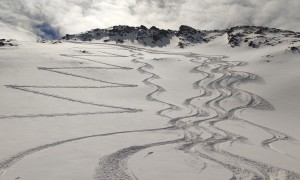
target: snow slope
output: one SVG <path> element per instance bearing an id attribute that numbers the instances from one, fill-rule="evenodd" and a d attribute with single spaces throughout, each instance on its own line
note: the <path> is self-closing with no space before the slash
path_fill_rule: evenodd
<path id="1" fill-rule="evenodd" d="M 57 43 L 18 42 L 18 46 L 1 46 L 0 69 L 0 98 L 0 180 L 27 179 L 33 180 L 44 179 L 199 179 L 300 179 L 300 134 L 298 129 L 300 113 L 300 91 L 299 55 L 291 51 L 289 43 L 281 43 L 274 46 L 261 46 L 257 48 L 246 46 L 231 47 L 228 43 L 228 33 L 213 37 L 209 42 L 187 46 L 183 49 L 177 47 L 179 41 L 173 40 L 166 48 L 152 48 L 128 41 L 122 44 L 106 43 L 99 41 L 86 42 L 76 41 Z M 300 46 L 299 42 L 294 42 L 293 46 Z"/>

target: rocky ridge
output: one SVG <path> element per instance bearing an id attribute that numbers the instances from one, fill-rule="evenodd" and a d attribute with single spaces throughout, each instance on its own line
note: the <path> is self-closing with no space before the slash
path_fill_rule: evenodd
<path id="1" fill-rule="evenodd" d="M 154 26 L 148 29 L 148 28 L 144 26 L 134 27 L 123 25 L 115 26 L 105 29 L 95 29 L 79 34 L 68 34 L 61 39 L 66 40 L 75 40 L 86 41 L 101 40 L 104 42 L 110 42 L 123 43 L 126 41 L 136 42 L 144 46 L 157 47 L 163 47 L 169 45 L 173 39 L 178 43 L 178 47 L 183 48 L 201 43 L 208 43 L 220 36 L 227 36 L 227 44 L 233 48 L 243 46 L 247 46 L 253 48 L 259 48 L 265 46 L 275 46 L 284 43 L 291 45 L 300 41 L 300 33 L 286 30 L 257 26 L 238 26 L 223 30 L 214 30 L 210 31 L 204 30 L 198 30 L 185 25 L 181 25 L 178 31 L 174 30 L 169 30 L 160 29 Z M 298 52 L 298 47 L 290 46 L 292 52 Z"/>

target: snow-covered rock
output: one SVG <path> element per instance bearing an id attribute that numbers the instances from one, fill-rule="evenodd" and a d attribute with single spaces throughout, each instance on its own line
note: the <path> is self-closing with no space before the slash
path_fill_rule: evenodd
<path id="1" fill-rule="evenodd" d="M 160 29 L 154 26 L 148 29 L 148 28 L 142 25 L 138 27 L 134 27 L 123 25 L 115 26 L 105 29 L 94 29 L 83 33 L 70 35 L 69 33 L 61 39 L 68 40 L 91 41 L 96 40 L 100 40 L 104 42 L 114 42 L 119 43 L 130 42 L 152 47 L 162 47 L 170 45 L 175 38 L 176 45 L 181 48 L 184 48 L 188 46 L 193 46 L 200 43 L 209 43 L 221 36 L 227 37 L 227 42 L 224 42 L 233 48 L 242 46 L 256 48 L 267 46 L 275 46 L 281 44 L 293 44 L 300 41 L 300 33 L 286 30 L 257 26 L 238 26 L 223 30 L 214 30 L 210 31 L 204 30 L 198 30 L 185 25 L 181 25 L 178 31 L 174 30 L 168 30 Z"/>
<path id="2" fill-rule="evenodd" d="M 244 46 L 249 46 L 254 48 L 258 48 L 262 46 L 275 46 L 279 44 L 284 43 L 292 44 L 300 41 L 300 33 L 291 31 L 265 27 L 255 26 L 236 26 L 238 27 L 234 27 L 227 30 L 228 40 L 231 47 Z"/>
<path id="3" fill-rule="evenodd" d="M 146 46 L 157 47 L 161 47 L 169 45 L 174 37 L 178 38 L 181 43 L 185 45 L 198 43 L 202 43 L 204 38 L 206 34 L 200 31 L 195 29 L 188 26 L 182 25 L 179 30 L 180 31 L 168 30 L 160 29 L 154 26 L 148 29 L 147 27 L 143 26 L 137 27 L 123 26 L 113 26 L 112 28 L 104 29 L 96 29 L 83 33 L 72 35 L 68 34 L 61 39 L 68 40 L 79 40 L 83 41 L 102 40 L 105 42 L 113 41 L 118 43 L 122 43 L 125 41 L 137 42 L 138 43 Z"/>

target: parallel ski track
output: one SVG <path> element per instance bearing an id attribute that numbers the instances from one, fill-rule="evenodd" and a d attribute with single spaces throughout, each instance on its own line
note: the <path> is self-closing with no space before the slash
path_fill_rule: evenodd
<path id="1" fill-rule="evenodd" d="M 251 108 L 255 108 L 263 110 L 272 110 L 273 108 L 269 103 L 262 98 L 249 92 L 239 89 L 237 85 L 257 80 L 257 76 L 246 72 L 241 72 L 230 70 L 236 66 L 241 66 L 246 65 L 242 62 L 229 62 L 222 60 L 227 57 L 218 56 L 207 59 L 201 64 L 191 69 L 190 73 L 202 73 L 205 77 L 193 84 L 194 88 L 198 88 L 201 92 L 199 96 L 189 98 L 183 103 L 191 108 L 192 115 L 170 119 L 170 124 L 185 132 L 185 138 L 179 142 L 181 149 L 192 154 L 216 163 L 231 171 L 233 175 L 231 179 L 270 179 L 277 177 L 288 179 L 300 179 L 300 175 L 294 172 L 259 162 L 227 152 L 223 149 L 219 148 L 219 144 L 230 142 L 247 143 L 247 138 L 241 136 L 224 130 L 216 126 L 216 123 L 227 120 L 233 120 L 240 121 L 264 130 L 272 135 L 273 138 L 262 141 L 261 145 L 269 149 L 271 143 L 281 140 L 294 140 L 284 134 L 268 128 L 240 119 L 235 116 L 235 112 L 242 109 Z M 124 179 L 137 179 L 133 172 L 130 172 L 125 161 L 135 153 L 151 146 L 150 144 L 145 146 L 135 146 L 126 148 L 101 159 L 96 175 L 95 179 L 117 179 L 121 177 Z M 168 93 L 164 88 L 155 84 L 151 81 L 160 76 L 144 69 L 154 68 L 151 64 L 139 61 L 144 59 L 135 55 L 133 62 L 142 64 L 138 71 L 152 75 L 143 83 L 156 87 L 155 91 L 147 95 L 148 99 L 164 104 L 168 105 L 169 107 L 158 112 L 158 114 L 164 117 L 169 117 L 161 112 L 168 110 L 172 110 L 175 105 L 165 102 L 153 97 L 154 94 L 162 92 Z M 237 93 L 243 93 L 250 96 L 251 100 L 243 105 L 227 110 L 220 106 L 220 102 L 227 98 L 233 97 Z M 196 106 L 192 103 L 195 99 L 212 96 L 213 98 L 204 103 L 203 107 Z M 211 134 L 211 137 L 207 139 L 202 139 L 200 134 L 204 131 Z M 195 58 L 190 61 L 196 63 L 195 59 L 202 55 L 188 54 L 184 56 Z M 199 68 L 212 66 L 216 66 L 208 72 L 202 71 Z M 196 118 L 200 119 L 190 123 L 185 122 L 185 119 Z M 108 165 L 112 160 L 114 168 Z M 189 131 L 190 127 L 199 131 Z M 200 146 L 203 150 L 198 150 L 196 146 Z M 209 116 L 214 111 L 216 115 Z M 203 171 L 207 165 L 200 170 Z M 207 122 L 209 126 L 203 124 Z M 133 49 L 132 51 L 137 50 L 143 49 Z M 111 168 L 102 168 L 107 166 Z M 226 162 L 222 159 L 227 159 Z"/>
<path id="2" fill-rule="evenodd" d="M 285 179 L 298 179 L 300 175 L 291 171 L 275 167 L 252 160 L 236 155 L 231 154 L 217 147 L 218 145 L 229 141 L 232 143 L 236 141 L 243 143 L 246 139 L 242 137 L 231 133 L 214 126 L 219 122 L 226 120 L 237 120 L 262 129 L 271 134 L 273 138 L 265 140 L 261 143 L 264 146 L 270 147 L 270 143 L 272 143 L 281 140 L 294 140 L 286 135 L 277 131 L 235 117 L 234 114 L 237 110 L 248 108 L 273 109 L 273 107 L 260 97 L 257 96 L 251 93 L 237 88 L 238 84 L 245 83 L 249 81 L 255 80 L 255 75 L 245 72 L 229 71 L 228 69 L 235 67 L 236 65 L 231 65 L 225 62 L 225 64 L 211 70 L 212 73 L 222 73 L 223 75 L 216 80 L 209 83 L 206 88 L 212 91 L 216 90 L 220 95 L 217 97 L 206 102 L 205 105 L 217 112 L 218 116 L 217 118 L 202 120 L 194 123 L 196 125 L 203 129 L 201 124 L 208 122 L 209 124 L 208 128 L 210 132 L 223 132 L 212 135 L 218 138 L 207 139 L 202 142 L 193 143 L 193 145 L 188 145 L 186 151 L 191 151 L 194 146 L 201 145 L 209 154 L 216 153 L 233 160 L 233 164 L 243 164 L 250 166 L 245 172 L 243 167 L 238 167 L 223 163 L 223 162 L 213 158 L 214 156 L 210 156 L 204 153 L 197 151 L 196 154 L 218 163 L 231 170 L 234 174 L 233 179 L 242 179 L 246 178 L 257 179 L 270 179 L 277 176 L 276 172 L 284 173 Z M 234 108 L 227 111 L 220 106 L 220 102 L 225 99 L 231 97 L 238 92 L 250 95 L 252 99 L 245 105 Z M 222 85 L 222 82 L 228 80 L 234 76 L 234 73 L 246 74 L 246 76 L 239 78 L 237 78 L 231 82 Z M 187 102 L 188 104 L 192 101 L 190 98 Z M 242 62 L 238 62 L 237 65 L 242 65 Z M 219 62 L 224 63 L 224 60 Z M 225 136 L 221 135 L 221 134 L 225 134 Z"/>

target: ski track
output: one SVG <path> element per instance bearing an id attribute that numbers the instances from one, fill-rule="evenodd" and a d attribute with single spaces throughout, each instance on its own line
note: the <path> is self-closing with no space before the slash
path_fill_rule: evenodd
<path id="1" fill-rule="evenodd" d="M 61 56 L 69 57 L 73 59 L 79 59 L 99 64 L 105 65 L 111 67 L 99 67 L 95 66 L 87 67 L 38 67 L 37 70 L 47 71 L 52 73 L 56 73 L 61 75 L 84 79 L 108 84 L 107 86 L 50 86 L 28 85 L 6 85 L 6 87 L 12 89 L 34 94 L 53 98 L 86 105 L 90 105 L 98 107 L 106 107 L 114 109 L 113 111 L 86 112 L 70 113 L 63 113 L 41 114 L 10 115 L 0 115 L 0 119 L 13 119 L 32 118 L 36 118 L 45 117 L 50 118 L 62 116 L 75 116 L 98 115 L 105 114 L 128 113 L 135 113 L 140 112 L 143 110 L 133 108 L 123 107 L 97 103 L 84 101 L 77 99 L 61 96 L 54 94 L 47 93 L 36 89 L 47 88 L 51 89 L 62 88 L 71 89 L 75 88 L 76 89 L 80 88 L 85 89 L 92 89 L 115 88 L 134 88 L 138 85 L 129 84 L 125 84 L 107 81 L 99 79 L 88 77 L 73 73 L 67 73 L 62 70 L 69 69 L 105 69 L 109 70 L 113 69 L 126 70 L 133 70 L 131 68 L 105 63 L 98 61 L 80 57 L 80 55 L 73 55 L 61 54 Z M 153 131 L 153 129 L 148 130 L 144 130 L 128 131 L 112 133 L 95 135 L 80 137 L 72 139 L 64 140 L 48 144 L 43 145 L 26 150 L 10 157 L 0 161 L 0 175 L 4 175 L 6 170 L 21 159 L 33 153 L 52 147 L 66 143 L 74 141 L 82 140 L 88 138 L 104 136 L 126 133 L 142 132 Z M 116 54 L 110 54 L 114 57 L 128 57 L 126 56 L 120 56 Z M 104 57 L 99 55 L 93 55 L 99 57 Z M 156 129 L 159 130 L 166 128 Z"/>
<path id="2" fill-rule="evenodd" d="M 0 162 L 0 175 L 2 171 L 3 172 L 4 172 L 10 167 L 25 157 L 37 152 L 41 151 L 45 149 L 50 148 L 63 144 L 72 142 L 86 139 L 91 138 L 102 137 L 115 135 L 122 134 L 134 133 L 147 132 L 161 131 L 168 130 L 173 128 L 175 127 L 163 127 L 165 128 L 150 129 L 134 130 L 130 131 L 112 132 L 113 133 L 100 134 L 85 136 L 69 139 L 55 142 L 47 144 L 42 145 L 37 147 L 31 148 L 29 149 L 12 156 L 1 161 Z"/>
<path id="3" fill-rule="evenodd" d="M 160 100 L 154 97 L 155 94 L 168 92 L 164 88 L 152 82 L 152 81 L 161 77 L 144 69 L 150 69 L 154 67 L 150 64 L 145 62 L 141 62 L 144 58 L 135 53 L 132 62 L 139 63 L 143 65 L 137 69 L 141 73 L 151 75 L 143 81 L 147 85 L 155 87 L 155 91 L 147 95 L 147 99 L 153 101 L 170 106 L 157 112 L 157 114 L 163 117 L 169 118 L 171 125 L 183 130 L 185 134 L 185 138 L 178 143 L 180 149 L 193 155 L 211 161 L 220 165 L 232 172 L 232 179 L 272 179 L 276 178 L 289 179 L 299 179 L 300 175 L 294 172 L 280 168 L 226 152 L 224 149 L 219 148 L 220 144 L 228 142 L 233 143 L 247 143 L 247 138 L 224 130 L 216 126 L 216 123 L 227 120 L 233 120 L 242 122 L 264 130 L 273 136 L 271 139 L 266 139 L 261 142 L 261 146 L 270 149 L 270 144 L 281 140 L 292 141 L 293 138 L 272 129 L 255 124 L 246 120 L 240 119 L 235 116 L 235 112 L 241 109 L 250 108 L 254 108 L 262 110 L 274 110 L 273 106 L 262 98 L 256 95 L 238 88 L 238 85 L 252 81 L 258 81 L 260 78 L 253 74 L 245 72 L 232 71 L 233 67 L 246 65 L 242 62 L 228 62 L 223 60 L 225 56 L 206 57 L 201 55 L 193 54 L 185 54 L 186 57 L 192 57 L 191 62 L 201 64 L 190 70 L 190 73 L 202 73 L 204 78 L 195 82 L 192 87 L 200 90 L 200 95 L 186 99 L 183 103 L 191 109 L 189 115 L 175 118 L 172 118 L 162 113 L 171 110 L 177 110 L 181 107 Z M 96 172 L 95 179 L 137 179 L 133 172 L 128 169 L 127 164 L 127 159 L 131 156 L 140 151 L 156 145 L 151 144 L 142 146 L 134 146 L 122 149 L 117 152 L 100 159 L 99 166 Z M 252 97 L 248 103 L 245 99 L 245 105 L 238 106 L 229 110 L 224 109 L 220 104 L 224 99 L 232 97 L 237 93 L 241 93 Z M 202 107 L 195 106 L 192 102 L 202 97 L 212 97 L 210 100 L 206 101 Z M 211 138 L 205 139 L 201 138 L 203 130 L 211 134 Z M 144 49 L 134 48 L 129 48 L 131 52 L 140 51 Z M 202 62 L 196 60 L 204 57 L 207 59 Z M 200 171 L 202 171 L 209 165 L 205 165 Z M 155 51 L 145 52 L 158 54 Z M 202 147 L 200 149 L 194 148 L 198 146 Z M 191 131 L 192 127 L 197 130 Z M 200 69 L 207 68 L 207 71 Z M 161 51 L 160 54 L 165 54 Z M 161 146 L 165 144 L 158 144 Z"/>
<path id="4" fill-rule="evenodd" d="M 124 70 L 132 70 L 132 68 L 127 67 L 119 66 L 85 58 L 81 57 L 81 55 L 73 55 L 61 54 L 61 56 L 69 57 L 73 59 L 79 59 L 99 64 L 105 65 L 110 67 L 99 67 L 95 66 L 81 67 L 38 67 L 37 69 L 42 71 L 46 71 L 52 73 L 54 73 L 66 76 L 70 76 L 74 78 L 78 78 L 93 81 L 96 83 L 98 82 L 108 84 L 105 86 L 50 86 L 28 85 L 6 85 L 7 88 L 9 88 L 29 93 L 32 93 L 36 95 L 40 95 L 72 102 L 77 103 L 96 106 L 101 107 L 106 107 L 115 109 L 118 111 L 96 112 L 89 112 L 67 113 L 40 114 L 15 115 L 0 115 L 0 119 L 15 118 L 30 118 L 47 117 L 68 116 L 91 115 L 103 114 L 122 113 L 127 113 L 125 112 L 131 113 L 140 112 L 143 110 L 139 109 L 131 108 L 108 105 L 91 102 L 88 102 L 72 98 L 65 97 L 54 94 L 47 93 L 35 89 L 42 89 L 40 88 L 49 89 L 93 89 L 116 88 L 134 88 L 138 85 L 130 84 L 125 84 L 107 81 L 90 77 L 85 76 L 73 73 L 65 72 L 62 70 L 83 69 L 104 69 L 109 70 L 113 69 Z M 126 56 L 122 56 L 115 54 L 110 54 L 116 57 L 128 57 Z M 104 57 L 99 55 L 92 55 L 98 57 Z"/>
<path id="5" fill-rule="evenodd" d="M 285 134 L 269 128 L 251 122 L 247 120 L 238 118 L 235 114 L 238 111 L 248 108 L 264 110 L 272 110 L 275 108 L 262 98 L 250 92 L 239 89 L 239 85 L 246 83 L 262 80 L 256 75 L 245 72 L 232 70 L 238 66 L 245 66 L 247 63 L 234 61 L 225 61 L 224 59 L 229 57 L 219 55 L 213 56 L 208 56 L 192 53 L 173 53 L 124 45 L 110 45 L 99 43 L 90 43 L 101 47 L 110 48 L 117 48 L 129 50 L 132 54 L 132 62 L 142 65 L 136 69 L 139 73 L 150 75 L 141 82 L 155 90 L 146 95 L 146 100 L 153 101 L 169 107 L 160 110 L 155 113 L 161 117 L 169 119 L 170 126 L 164 128 L 117 132 L 111 133 L 86 136 L 65 140 L 43 145 L 23 151 L 0 162 L 0 172 L 3 172 L 21 159 L 33 153 L 38 152 L 44 149 L 57 146 L 62 144 L 91 138 L 128 133 L 182 130 L 184 134 L 184 138 L 169 141 L 126 147 L 114 153 L 105 156 L 100 159 L 98 167 L 94 176 L 95 179 L 115 180 L 120 179 L 129 180 L 134 179 L 138 179 L 128 166 L 127 162 L 129 158 L 138 152 L 151 147 L 160 146 L 171 144 L 178 144 L 178 149 L 190 154 L 197 159 L 206 159 L 205 164 L 203 168 L 199 169 L 200 173 L 210 166 L 210 162 L 215 163 L 232 172 L 232 179 L 300 179 L 300 175 L 289 170 L 277 167 L 234 154 L 222 149 L 220 145 L 224 143 L 236 143 L 247 144 L 248 140 L 246 137 L 227 131 L 217 126 L 218 123 L 226 120 L 237 121 L 246 125 L 261 129 L 270 134 L 272 137 L 261 141 L 261 146 L 268 150 L 282 153 L 271 147 L 271 144 L 278 141 L 287 141 L 296 143 L 295 139 Z M 153 73 L 149 71 L 155 67 L 148 62 L 145 62 L 142 52 L 165 55 L 173 55 L 184 56 L 190 58 L 190 62 L 197 65 L 189 71 L 190 73 L 201 74 L 202 78 L 192 84 L 192 87 L 199 90 L 199 95 L 184 100 L 181 105 L 177 105 L 162 101 L 156 96 L 162 93 L 168 93 L 168 91 L 161 86 L 157 85 L 153 81 L 161 77 L 157 74 Z M 108 86 L 63 86 L 9 85 L 6 87 L 14 89 L 41 95 L 89 105 L 109 107 L 121 110 L 103 113 L 132 113 L 142 111 L 139 109 L 127 108 L 81 101 L 79 100 L 41 92 L 31 88 L 108 88 L 135 87 L 137 85 L 117 83 L 83 76 L 76 74 L 64 72 L 63 69 L 77 69 L 81 68 L 92 69 L 112 69 L 131 70 L 132 68 L 125 67 L 104 63 L 83 57 L 93 56 L 97 57 L 99 55 L 74 55 L 60 54 L 63 56 L 92 62 L 110 66 L 111 67 L 79 67 L 51 68 L 41 67 L 37 69 L 50 72 L 109 84 Z M 104 112 L 86 112 L 82 113 L 50 114 L 24 115 L 0 116 L 0 119 L 10 118 L 47 117 L 52 117 L 68 115 L 78 115 L 101 114 Z M 238 95 L 242 98 L 236 106 L 228 109 L 220 104 L 228 98 L 236 99 Z M 181 110 L 183 106 L 189 109 L 189 113 L 183 116 L 174 118 L 168 117 L 168 112 Z M 116 54 L 99 51 L 109 56 L 117 56 Z M 201 104 L 197 104 L 198 100 L 206 100 Z M 209 134 L 208 138 L 202 137 L 203 134 Z"/>
<path id="6" fill-rule="evenodd" d="M 171 144 L 180 143 L 184 141 L 184 138 L 180 139 L 169 141 L 154 143 L 138 146 L 133 146 L 122 149 L 112 154 L 106 156 L 100 159 L 99 166 L 97 169 L 94 178 L 97 179 L 114 180 L 118 179 L 121 180 L 134 179 L 138 179 L 134 174 L 133 172 L 128 169 L 127 165 L 127 161 L 130 157 L 131 156 L 140 151 L 150 147 L 161 146 Z"/>
<path id="7" fill-rule="evenodd" d="M 239 62 L 235 65 L 231 65 L 226 62 L 220 60 L 218 63 L 219 67 L 213 69 L 208 73 L 222 73 L 222 76 L 215 80 L 208 83 L 206 87 L 207 89 L 217 91 L 220 95 L 210 100 L 205 103 L 205 106 L 210 108 L 218 114 L 216 118 L 211 118 L 199 121 L 194 124 L 201 127 L 201 124 L 208 122 L 209 126 L 207 126 L 209 133 L 214 132 L 221 132 L 226 135 L 224 136 L 219 133 L 215 133 L 212 137 L 216 137 L 199 142 L 201 144 L 206 143 L 203 147 L 206 153 L 217 153 L 233 160 L 233 164 L 239 164 L 243 163 L 249 166 L 249 169 L 246 169 L 228 164 L 213 158 L 213 157 L 198 151 L 197 154 L 206 159 L 209 159 L 222 165 L 233 172 L 233 176 L 232 179 L 243 179 L 247 178 L 254 179 L 268 179 L 276 177 L 287 179 L 298 179 L 300 175 L 293 172 L 268 165 L 235 155 L 232 154 L 218 147 L 219 144 L 230 141 L 233 142 L 237 141 L 241 143 L 247 139 L 221 129 L 215 126 L 219 122 L 226 120 L 237 120 L 262 129 L 271 134 L 273 138 L 262 141 L 262 146 L 270 147 L 269 144 L 281 140 L 292 140 L 292 138 L 284 134 L 268 128 L 238 118 L 233 115 L 238 109 L 252 108 L 256 108 L 268 110 L 268 109 L 272 110 L 274 108 L 260 97 L 257 96 L 249 92 L 244 91 L 237 88 L 237 84 L 245 83 L 252 80 L 255 80 L 255 75 L 249 73 L 243 72 L 230 71 L 229 69 L 242 64 L 242 62 Z M 244 93 L 251 96 L 251 100 L 245 105 L 234 108 L 227 111 L 220 106 L 220 102 L 225 99 L 231 97 L 237 92 Z M 234 76 L 235 73 L 240 74 L 246 74 L 247 76 L 235 79 L 234 81 L 222 85 L 223 81 L 227 81 Z M 191 151 L 193 146 L 200 145 L 197 143 L 192 143 L 184 149 L 187 151 Z M 194 68 L 192 72 L 201 72 L 198 68 L 203 66 L 201 65 Z M 262 173 L 260 174 L 250 169 L 255 169 Z M 190 104 L 193 99 L 189 99 L 186 103 Z M 226 63 L 221 66 L 219 63 Z M 211 77 L 211 74 L 206 76 L 207 77 Z M 202 83 L 200 81 L 196 83 Z"/>
<path id="8" fill-rule="evenodd" d="M 146 96 L 146 99 L 150 101 L 154 101 L 165 105 L 169 106 L 168 108 L 158 111 L 157 114 L 163 117 L 170 118 L 170 117 L 163 114 L 165 111 L 172 110 L 180 110 L 180 107 L 177 106 L 173 104 L 171 104 L 167 102 L 162 101 L 154 97 L 156 93 L 157 94 L 162 93 L 166 91 L 164 88 L 152 82 L 152 80 L 159 79 L 161 78 L 156 74 L 148 71 L 144 69 L 151 69 L 154 67 L 148 63 L 138 61 L 144 59 L 143 57 L 139 57 L 132 60 L 132 62 L 137 63 L 139 63 L 143 66 L 141 66 L 137 69 L 140 73 L 144 74 L 148 74 L 151 76 L 143 80 L 143 83 L 149 86 L 154 87 L 155 87 L 155 90 Z M 139 54 L 133 54 L 132 57 L 138 57 Z M 135 51 L 130 51 L 133 52 Z"/>

